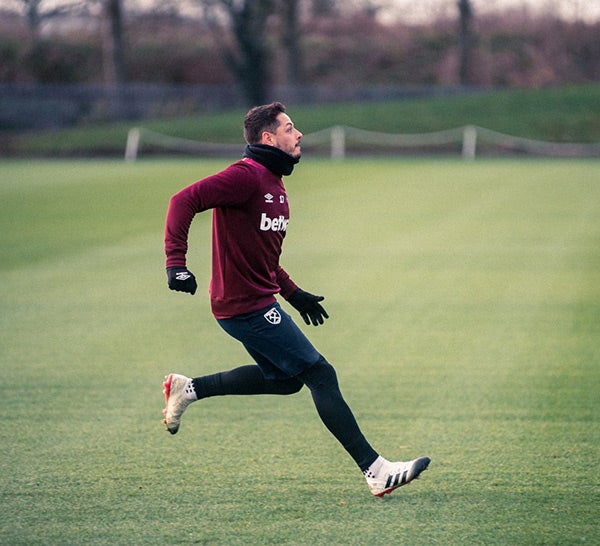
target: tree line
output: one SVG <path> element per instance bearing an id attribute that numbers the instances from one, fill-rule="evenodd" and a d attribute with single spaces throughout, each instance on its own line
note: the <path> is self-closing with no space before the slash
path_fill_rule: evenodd
<path id="1" fill-rule="evenodd" d="M 378 15 L 384 3 L 371 0 L 213 0 L 162 1 L 139 3 L 134 0 L 7 0 L 0 12 L 0 83 L 103 83 L 117 86 L 130 82 L 186 84 L 238 84 L 250 105 L 262 102 L 271 84 L 347 86 L 352 85 L 452 85 L 498 87 L 534 87 L 600 81 L 600 22 L 566 21 L 549 13 L 534 16 L 518 10 L 478 14 L 470 0 L 453 0 L 453 9 L 423 22 L 383 21 Z"/>

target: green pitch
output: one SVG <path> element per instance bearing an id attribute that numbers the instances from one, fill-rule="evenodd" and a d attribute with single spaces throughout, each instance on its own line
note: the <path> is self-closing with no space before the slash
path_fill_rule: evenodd
<path id="1" fill-rule="evenodd" d="M 307 329 L 316 346 L 337 367 L 342 388 L 369 440 L 389 459 L 407 459 L 426 454 L 433 460 L 423 478 L 382 500 L 371 497 L 356 467 L 320 424 L 307 391 L 291 397 L 215 398 L 190 407 L 176 437 L 163 430 L 161 380 L 168 371 L 199 375 L 250 362 L 242 349 L 219 330 L 209 312 L 206 290 L 209 268 L 210 214 L 198 217 L 193 229 L 189 266 L 196 274 L 201 290 L 193 297 L 168 291 L 163 267 L 162 228 L 168 197 L 183 186 L 226 165 L 220 161 L 66 162 L 0 162 L 0 375 L 0 461 L 0 544 L 342 544 L 599 544 L 600 466 L 600 163 L 596 161 L 486 160 L 467 163 L 456 160 L 350 161 L 338 164 L 306 158 L 287 182 L 292 212 L 282 263 L 300 285 L 323 296 L 331 317 L 324 327 Z"/>

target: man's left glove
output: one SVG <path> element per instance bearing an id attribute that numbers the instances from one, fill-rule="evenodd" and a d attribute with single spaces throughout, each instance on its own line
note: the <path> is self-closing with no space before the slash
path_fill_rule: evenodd
<path id="1" fill-rule="evenodd" d="M 329 316 L 319 302 L 323 301 L 324 297 L 311 294 L 299 288 L 292 293 L 287 300 L 295 309 L 299 311 L 306 324 L 317 326 L 324 323 L 324 319 L 329 318 Z"/>
<path id="2" fill-rule="evenodd" d="M 194 295 L 198 286 L 194 275 L 186 267 L 167 267 L 168 286 L 172 290 L 184 292 Z"/>

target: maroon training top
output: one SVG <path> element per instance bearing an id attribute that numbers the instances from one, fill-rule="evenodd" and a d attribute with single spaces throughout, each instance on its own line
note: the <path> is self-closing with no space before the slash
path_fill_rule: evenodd
<path id="1" fill-rule="evenodd" d="M 185 266 L 190 225 L 195 214 L 213 208 L 212 237 L 212 276 L 209 290 L 212 310 L 217 319 L 228 318 L 258 310 L 275 302 L 275 294 L 280 292 L 285 299 L 298 287 L 278 263 L 289 219 L 289 206 L 282 178 L 250 158 L 243 158 L 219 173 L 198 181 L 180 191 L 171 198 L 166 218 L 165 239 L 166 267 Z"/>

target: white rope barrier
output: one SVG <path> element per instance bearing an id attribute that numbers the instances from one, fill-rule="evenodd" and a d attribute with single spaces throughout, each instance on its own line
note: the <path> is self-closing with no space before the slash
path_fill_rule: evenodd
<path id="1" fill-rule="evenodd" d="M 482 145 L 493 148 L 504 153 L 508 152 L 559 157 L 600 157 L 600 143 L 562 143 L 533 140 L 509 135 L 472 125 L 430 133 L 401 134 L 384 133 L 343 126 L 336 126 L 305 135 L 302 141 L 305 147 L 321 148 L 328 147 L 330 158 L 340 160 L 349 155 L 348 148 L 369 148 L 369 153 L 374 154 L 373 147 L 382 148 L 388 155 L 395 150 L 399 153 L 409 149 L 422 150 L 428 148 L 447 148 L 455 143 L 464 159 L 474 159 Z M 244 145 L 202 142 L 167 135 L 142 128 L 134 127 L 129 131 L 125 151 L 125 160 L 132 161 L 137 159 L 144 144 L 157 148 L 176 152 L 210 156 L 219 155 L 241 155 Z"/>

